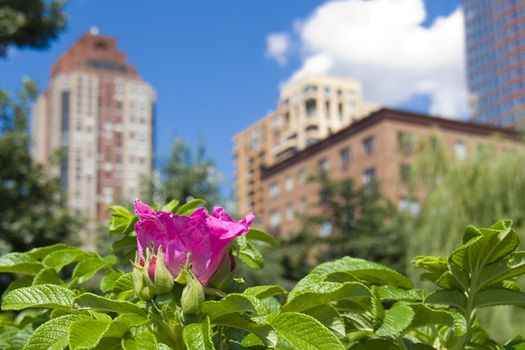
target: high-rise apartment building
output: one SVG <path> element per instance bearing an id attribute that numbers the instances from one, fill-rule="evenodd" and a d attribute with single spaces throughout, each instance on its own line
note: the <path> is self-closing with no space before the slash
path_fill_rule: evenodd
<path id="1" fill-rule="evenodd" d="M 108 218 L 107 206 L 113 203 L 132 199 L 140 195 L 147 178 L 151 176 L 153 157 L 153 130 L 155 93 L 152 87 L 138 76 L 136 68 L 128 63 L 125 53 L 117 49 L 115 38 L 101 35 L 94 30 L 85 34 L 56 61 L 52 67 L 49 84 L 46 91 L 38 98 L 33 111 L 32 134 L 34 160 L 47 164 L 55 153 L 60 152 L 59 164 L 51 166 L 51 175 L 60 177 L 66 202 L 69 208 L 94 222 L 101 222 Z"/>
<path id="2" fill-rule="evenodd" d="M 506 126 L 516 125 L 525 119 L 525 2 L 521 0 L 462 0 L 463 10 L 464 8 L 468 84 L 471 101 L 471 113 L 474 120 L 478 122 Z"/>
<path id="3" fill-rule="evenodd" d="M 235 150 L 236 198 L 239 212 L 255 211 L 259 217 L 263 217 L 261 172 L 263 168 L 293 155 L 297 152 L 327 137 L 366 115 L 378 107 L 363 101 L 361 84 L 357 81 L 333 76 L 309 76 L 292 82 L 282 88 L 280 97 L 276 110 L 272 112 L 234 137 Z"/>

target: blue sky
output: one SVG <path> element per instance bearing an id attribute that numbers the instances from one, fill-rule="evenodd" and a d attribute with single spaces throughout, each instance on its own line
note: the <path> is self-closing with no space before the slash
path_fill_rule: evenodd
<path id="1" fill-rule="evenodd" d="M 208 152 L 225 176 L 225 193 L 229 193 L 232 180 L 232 136 L 262 117 L 275 106 L 279 93 L 279 85 L 299 70 L 308 58 L 324 48 L 317 48 L 315 52 L 307 48 L 310 44 L 307 39 L 302 38 L 298 23 L 308 24 L 314 13 L 327 4 L 323 1 L 309 0 L 284 1 L 280 0 L 175 1 L 70 0 L 67 9 L 69 20 L 67 31 L 45 51 L 17 50 L 6 60 L 0 60 L 0 86 L 12 91 L 18 88 L 22 77 L 27 76 L 37 80 L 41 88 L 46 86 L 50 67 L 60 54 L 93 25 L 99 27 L 101 33 L 116 37 L 120 48 L 128 54 L 129 61 L 137 67 L 140 75 L 156 89 L 158 98 L 157 105 L 156 145 L 157 158 L 161 160 L 167 156 L 173 138 L 179 137 L 194 145 L 200 140 L 205 142 Z M 423 28 L 431 28 L 436 17 L 450 15 L 458 6 L 458 0 L 425 0 L 426 18 L 422 24 Z M 291 47 L 286 53 L 286 65 L 279 65 L 267 52 L 266 37 L 272 33 L 284 33 L 290 37 Z M 424 88 L 408 95 L 384 101 L 398 101 L 393 105 L 426 112 L 431 108 L 431 99 Z M 368 24 L 373 28 L 376 24 L 372 21 Z M 419 0 L 402 0 L 413 3 Z M 386 2 L 395 0 L 371 0 Z"/>

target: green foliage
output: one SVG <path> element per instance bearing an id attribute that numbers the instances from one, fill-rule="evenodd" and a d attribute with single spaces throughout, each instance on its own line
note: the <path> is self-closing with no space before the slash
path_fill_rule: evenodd
<path id="1" fill-rule="evenodd" d="M 429 293 L 416 288 L 410 279 L 397 271 L 379 263 L 358 258 L 346 257 L 323 263 L 314 268 L 289 291 L 277 285 L 258 285 L 230 293 L 204 286 L 205 300 L 197 303 L 191 313 L 185 312 L 183 299 L 188 285 L 175 284 L 171 290 L 142 299 L 135 292 L 132 274 L 117 269 L 117 261 L 113 255 L 102 256 L 62 244 L 33 249 L 25 253 L 12 253 L 0 258 L 0 271 L 15 273 L 18 277 L 2 297 L 2 312 L 0 316 L 0 346 L 7 349 L 209 349 L 297 349 L 304 350 L 369 349 L 520 349 L 525 343 L 519 336 L 501 345 L 479 325 L 477 318 L 478 310 L 496 305 L 525 305 L 525 298 L 516 282 L 524 273 L 524 252 L 518 251 L 519 238 L 510 221 L 500 221 L 488 228 L 467 227 L 463 236 L 463 243 L 447 257 L 421 256 L 414 259 L 415 266 L 426 270 L 420 277 L 435 284 L 437 288 Z M 255 240 L 275 244 L 271 235 L 253 228 L 250 233 L 236 240 L 230 252 L 238 255 L 241 262 L 257 268 L 263 265 Z M 120 207 L 112 207 L 111 235 L 122 239 L 135 236 L 133 229 L 136 218 L 134 214 Z M 173 212 L 189 215 L 201 202 L 182 205 L 174 201 L 163 207 Z M 98 281 L 98 288 L 92 289 L 91 279 Z"/>
<path id="2" fill-rule="evenodd" d="M 51 1 L 43 0 L 3 0 L 0 4 L 0 57 L 6 56 L 8 48 L 12 46 L 20 47 L 47 48 L 51 40 L 55 39 L 60 32 L 64 30 L 66 22 L 66 15 L 63 10 L 64 2 L 56 0 Z"/>

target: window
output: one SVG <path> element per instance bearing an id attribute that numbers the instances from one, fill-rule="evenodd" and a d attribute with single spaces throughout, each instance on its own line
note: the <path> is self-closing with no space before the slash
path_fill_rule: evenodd
<path id="1" fill-rule="evenodd" d="M 312 99 L 310 99 L 305 102 L 306 116 L 308 118 L 315 117 L 317 105 L 316 100 Z"/>
<path id="2" fill-rule="evenodd" d="M 368 137 L 363 140 L 363 146 L 365 154 L 372 154 L 374 150 L 374 140 L 372 136 Z"/>
<path id="3" fill-rule="evenodd" d="M 408 164 L 401 164 L 399 168 L 399 174 L 400 180 L 404 183 L 408 183 L 410 179 L 411 175 L 411 166 Z"/>
<path id="4" fill-rule="evenodd" d="M 327 101 L 325 103 L 325 115 L 327 119 L 330 119 L 330 103 L 331 102 Z"/>
<path id="5" fill-rule="evenodd" d="M 314 85 L 310 85 L 306 86 L 303 90 L 304 93 L 316 92 L 317 91 L 317 87 Z"/>
<path id="6" fill-rule="evenodd" d="M 400 132 L 398 135 L 398 149 L 402 152 L 407 154 L 413 151 L 414 143 L 413 136 L 409 134 L 404 132 Z"/>
<path id="7" fill-rule="evenodd" d="M 269 194 L 270 198 L 274 198 L 279 195 L 280 189 L 279 183 L 275 182 L 271 184 L 269 190 Z"/>
<path id="8" fill-rule="evenodd" d="M 287 204 L 286 213 L 286 218 L 288 221 L 292 221 L 294 218 L 294 212 L 293 207 L 291 203 L 289 203 Z"/>
<path id="9" fill-rule="evenodd" d="M 308 211 L 308 203 L 305 197 L 300 198 L 299 209 L 302 214 L 306 214 Z"/>
<path id="10" fill-rule="evenodd" d="M 299 182 L 300 184 L 304 184 L 306 183 L 308 179 L 308 175 L 306 171 L 306 170 L 303 169 L 299 171 L 299 176 L 298 174 Z"/>
<path id="11" fill-rule="evenodd" d="M 330 96 L 331 94 L 331 89 L 330 87 L 326 87 L 325 86 L 324 91 L 325 96 Z"/>
<path id="12" fill-rule="evenodd" d="M 319 162 L 319 170 L 322 172 L 326 173 L 328 172 L 330 167 L 330 163 L 328 159 L 321 159 Z"/>
<path id="13" fill-rule="evenodd" d="M 363 182 L 364 184 L 368 184 L 374 180 L 376 175 L 375 173 L 375 169 L 374 168 L 370 168 L 366 170 L 365 171 L 363 174 Z"/>
<path id="14" fill-rule="evenodd" d="M 285 182 L 285 188 L 287 192 L 291 192 L 294 188 L 294 180 L 292 176 L 287 176 Z"/>
<path id="15" fill-rule="evenodd" d="M 464 160 L 467 156 L 467 150 L 465 145 L 462 141 L 458 141 L 457 143 L 456 141 L 454 148 L 456 159 L 460 160 Z"/>
<path id="16" fill-rule="evenodd" d="M 399 202 L 399 209 L 408 213 L 413 216 L 417 215 L 420 211 L 420 204 L 416 201 L 412 199 L 406 197 L 402 197 Z"/>
<path id="17" fill-rule="evenodd" d="M 281 216 L 279 211 L 274 209 L 271 213 L 270 216 L 270 226 L 275 229 L 276 228 L 281 224 Z"/>
<path id="18" fill-rule="evenodd" d="M 347 168 L 350 163 L 351 157 L 351 152 L 349 147 L 346 147 L 340 151 L 341 166 L 343 169 Z"/>
<path id="19" fill-rule="evenodd" d="M 320 237 L 325 238 L 331 236 L 331 235 L 333 231 L 333 226 L 331 222 L 326 221 L 320 225 L 319 233 Z"/>

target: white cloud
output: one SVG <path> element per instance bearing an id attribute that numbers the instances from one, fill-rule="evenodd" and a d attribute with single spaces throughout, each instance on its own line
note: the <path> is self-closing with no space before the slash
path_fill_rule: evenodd
<path id="1" fill-rule="evenodd" d="M 287 57 L 290 51 L 291 45 L 291 40 L 289 34 L 281 32 L 282 33 L 273 33 L 267 36 L 266 41 L 266 47 L 267 45 L 266 53 L 269 57 L 273 58 L 278 64 L 283 65 L 287 64 Z"/>
<path id="2" fill-rule="evenodd" d="M 319 6 L 308 18 L 298 20 L 295 25 L 296 41 L 302 52 L 302 66 L 293 74 L 292 79 L 311 73 L 324 73 L 342 75 L 362 80 L 366 99 L 386 105 L 396 105 L 405 102 L 415 95 L 429 95 L 431 100 L 430 113 L 453 117 L 464 117 L 467 112 L 467 98 L 464 65 L 464 35 L 462 10 L 458 9 L 448 16 L 436 18 L 429 28 L 421 26 L 426 16 L 423 0 L 346 0 L 328 2 Z"/>

